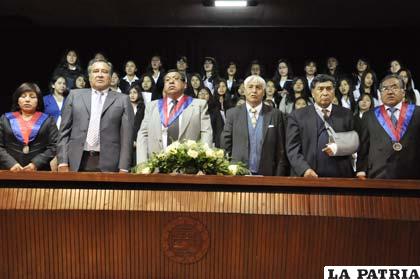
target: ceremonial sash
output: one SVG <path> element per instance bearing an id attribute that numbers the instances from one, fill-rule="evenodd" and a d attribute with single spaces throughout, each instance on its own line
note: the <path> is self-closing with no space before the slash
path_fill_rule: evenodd
<path id="1" fill-rule="evenodd" d="M 9 112 L 5 114 L 9 121 L 14 135 L 18 141 L 25 145 L 27 145 L 35 139 L 38 134 L 41 127 L 44 122 L 48 117 L 48 115 L 41 112 L 35 112 L 30 121 L 24 121 L 20 113 L 18 112 Z"/>
<path id="2" fill-rule="evenodd" d="M 404 135 L 414 113 L 415 105 L 411 104 L 403 103 L 402 106 L 399 119 L 396 128 L 392 123 L 390 118 L 386 111 L 385 106 L 376 107 L 374 111 L 379 123 L 390 137 L 393 142 L 399 142 Z"/>
<path id="3" fill-rule="evenodd" d="M 167 97 L 163 98 L 158 101 L 158 107 L 161 121 L 162 125 L 166 128 L 172 124 L 191 103 L 194 99 L 190 96 L 184 95 L 174 108 L 169 116 L 168 115 L 168 110 Z"/>

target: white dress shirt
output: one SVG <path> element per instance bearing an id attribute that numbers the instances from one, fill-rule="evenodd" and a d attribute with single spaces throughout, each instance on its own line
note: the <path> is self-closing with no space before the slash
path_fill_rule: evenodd
<path id="1" fill-rule="evenodd" d="M 255 107 L 253 108 L 256 109 L 256 112 L 255 115 L 258 122 L 258 118 L 262 109 L 262 107 L 263 103 L 261 103 Z M 246 101 L 246 105 L 247 111 L 248 113 L 250 118 L 252 119 L 253 115 L 254 115 L 251 111 L 251 110 L 253 107 L 247 102 Z"/>
<path id="2" fill-rule="evenodd" d="M 136 76 L 134 76 L 134 77 L 131 81 L 129 80 L 127 74 L 123 79 L 127 82 L 128 82 L 131 87 L 132 83 L 138 80 L 140 79 Z M 121 93 L 121 90 L 120 91 Z"/>
<path id="3" fill-rule="evenodd" d="M 134 116 L 136 114 L 137 110 L 137 108 L 138 104 L 132 103 L 131 104 L 134 112 Z"/>
<path id="4" fill-rule="evenodd" d="M 416 106 L 420 106 L 420 94 L 418 90 L 417 89 L 413 89 L 414 93 L 415 93 L 416 101 Z"/>
<path id="5" fill-rule="evenodd" d="M 311 84 L 314 78 L 315 77 L 308 78 L 310 77 L 306 77 L 306 78 L 308 82 L 308 87 L 311 88 Z"/>
<path id="6" fill-rule="evenodd" d="M 56 99 L 56 96 L 55 98 L 53 94 L 53 96 L 55 101 L 60 111 L 62 110 L 63 103 L 64 99 L 60 100 L 60 101 Z M 58 129 L 60 128 L 61 120 L 61 115 L 59 115 L 57 119 L 56 125 Z"/>
<path id="7" fill-rule="evenodd" d="M 228 79 L 227 82 L 227 86 L 230 91 L 232 88 L 232 87 L 234 80 L 232 80 Z"/>
<path id="8" fill-rule="evenodd" d="M 324 117 L 324 112 L 323 114 L 322 110 L 325 109 L 328 111 L 328 116 L 332 115 L 331 114 L 332 108 L 332 102 L 327 108 L 323 108 L 319 106 L 319 105 L 315 103 L 314 106 L 317 113 L 321 118 L 323 121 Z"/>
<path id="9" fill-rule="evenodd" d="M 203 82 L 204 86 L 208 88 L 214 96 L 214 90 L 213 83 L 209 81 L 209 79 L 207 78 L 203 80 Z"/>
<path id="10" fill-rule="evenodd" d="M 394 106 L 395 109 L 396 107 L 396 111 L 394 112 L 394 116 L 395 116 L 398 122 L 402 106 L 402 100 L 401 102 Z M 386 111 L 389 117 L 391 117 L 391 113 L 388 109 L 390 108 L 390 106 L 384 105 Z"/>
<path id="11" fill-rule="evenodd" d="M 284 88 L 285 83 L 288 81 L 291 81 L 288 79 L 284 80 L 280 80 L 279 85 L 282 87 L 280 88 Z"/>
<path id="12" fill-rule="evenodd" d="M 154 74 L 153 73 L 152 77 L 155 83 L 156 84 L 160 76 L 161 73 L 160 70 L 155 78 Z"/>
<path id="13" fill-rule="evenodd" d="M 353 92 L 354 99 L 357 103 L 359 99 L 361 94 L 360 91 L 360 89 L 355 89 Z"/>
<path id="14" fill-rule="evenodd" d="M 350 109 L 351 109 L 351 107 L 350 98 L 347 96 L 342 96 L 341 101 L 342 107 L 344 107 Z"/>

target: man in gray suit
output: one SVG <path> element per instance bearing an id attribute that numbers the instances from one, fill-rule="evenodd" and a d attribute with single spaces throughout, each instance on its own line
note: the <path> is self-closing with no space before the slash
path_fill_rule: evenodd
<path id="1" fill-rule="evenodd" d="M 227 111 L 226 122 L 221 137 L 221 145 L 231 156 L 233 161 L 245 163 L 250 170 L 252 174 L 272 176 L 287 176 L 288 164 L 284 147 L 285 137 L 283 118 L 280 111 L 270 106 L 263 104 L 264 91 L 266 84 L 263 78 L 253 75 L 245 79 L 244 83 L 245 87 L 245 91 L 246 103 Z"/>
<path id="2" fill-rule="evenodd" d="M 62 118 L 58 143 L 58 155 L 59 171 L 82 171 L 127 172 L 131 165 L 134 113 L 127 95 L 115 92 L 110 90 L 110 84 L 112 72 L 112 64 L 102 59 L 91 60 L 88 66 L 89 80 L 92 88 L 72 90 L 66 100 L 62 112 Z"/>
<path id="3" fill-rule="evenodd" d="M 212 144 L 212 129 L 206 101 L 198 99 L 195 99 L 183 94 L 186 87 L 185 77 L 176 70 L 169 70 L 164 77 L 164 87 L 163 92 L 165 97 L 147 104 L 144 118 L 137 136 L 137 163 L 145 162 L 154 153 L 159 153 L 174 141 L 192 140 L 206 142 L 210 147 Z"/>

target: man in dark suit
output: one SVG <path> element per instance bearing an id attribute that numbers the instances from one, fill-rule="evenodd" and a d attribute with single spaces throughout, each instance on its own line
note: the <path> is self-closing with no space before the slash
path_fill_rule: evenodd
<path id="1" fill-rule="evenodd" d="M 265 83 L 264 79 L 258 76 L 250 76 L 244 81 L 245 89 L 246 103 L 227 111 L 226 122 L 221 137 L 221 147 L 225 149 L 227 153 L 231 155 L 232 161 L 245 163 L 252 173 L 261 175 L 282 176 L 287 175 L 288 164 L 285 152 L 284 143 L 284 126 L 281 112 L 273 108 L 262 103 L 264 95 Z"/>
<path id="2" fill-rule="evenodd" d="M 420 179 L 420 149 L 418 145 L 420 141 L 420 111 L 418 106 L 404 102 L 405 93 L 402 79 L 397 75 L 389 75 L 383 79 L 380 86 L 382 105 L 370 111 L 364 113 L 363 115 L 361 128 L 359 132 L 361 144 L 358 154 L 357 165 L 357 177 L 364 178 L 397 179 Z"/>
<path id="3" fill-rule="evenodd" d="M 128 171 L 131 164 L 133 141 L 133 123 L 134 114 L 128 96 L 110 90 L 110 83 L 112 72 L 112 65 L 104 59 L 91 60 L 88 66 L 89 79 L 92 89 L 72 90 L 66 100 L 62 113 L 57 157 L 59 165 L 59 171 L 103 171 L 114 172 L 119 171 L 124 172 Z"/>
<path id="4" fill-rule="evenodd" d="M 293 111 L 288 118 L 286 147 L 288 156 L 292 169 L 291 174 L 299 176 L 310 177 L 354 177 L 351 155 L 347 156 L 334 156 L 337 151 L 337 145 L 331 142 L 329 133 L 327 132 L 325 121 L 333 128 L 335 132 L 344 132 L 353 130 L 353 117 L 350 110 L 332 104 L 335 94 L 335 82 L 333 77 L 326 75 L 318 75 L 313 80 L 311 86 L 312 95 L 315 101 L 314 105 Z"/>

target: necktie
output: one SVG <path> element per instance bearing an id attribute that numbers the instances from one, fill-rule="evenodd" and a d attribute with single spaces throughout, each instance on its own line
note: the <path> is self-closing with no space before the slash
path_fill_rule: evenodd
<path id="1" fill-rule="evenodd" d="M 328 135 L 328 142 L 333 144 L 334 140 L 333 136 L 331 132 L 328 128 L 329 124 L 326 124 L 327 131 Z M 323 117 L 324 121 L 327 122 L 328 122 L 329 118 L 329 110 L 327 109 L 322 109 Z"/>
<path id="2" fill-rule="evenodd" d="M 92 105 L 91 110 L 91 114 L 90 119 L 87 136 L 87 142 L 90 146 L 94 146 L 99 144 L 99 136 L 101 113 L 104 92 L 96 92 L 96 97 L 95 101 Z"/>
<path id="3" fill-rule="evenodd" d="M 325 121 L 328 121 L 329 117 L 329 110 L 327 109 L 322 109 L 323 117 Z"/>
<path id="4" fill-rule="evenodd" d="M 178 100 L 174 99 L 176 100 L 173 100 L 171 101 L 172 105 L 171 110 L 170 108 L 169 117 L 171 114 L 174 110 L 178 102 Z"/>
<path id="5" fill-rule="evenodd" d="M 251 121 L 251 125 L 252 123 L 253 128 L 255 128 L 257 123 L 257 110 L 255 108 L 251 108 L 250 111 L 252 114 Z"/>
<path id="6" fill-rule="evenodd" d="M 169 145 L 174 141 L 178 140 L 179 128 L 179 117 L 168 127 L 167 134 L 167 145 Z M 170 110 L 169 115 L 169 117 L 174 110 L 178 102 L 178 100 L 172 100 L 172 106 Z"/>
<path id="7" fill-rule="evenodd" d="M 388 110 L 389 110 L 391 114 L 390 119 L 391 117 L 391 121 L 395 128 L 397 125 L 397 123 L 398 121 L 394 113 L 398 110 L 398 108 L 392 107 L 388 108 Z"/>

